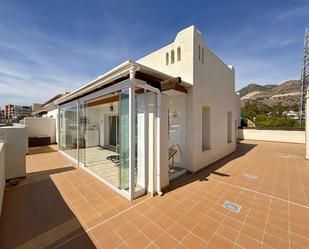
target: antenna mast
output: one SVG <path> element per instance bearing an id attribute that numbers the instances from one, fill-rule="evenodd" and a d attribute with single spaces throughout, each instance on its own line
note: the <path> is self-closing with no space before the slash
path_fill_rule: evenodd
<path id="1" fill-rule="evenodd" d="M 300 100 L 299 111 L 299 117 L 300 123 L 304 120 L 305 114 L 305 98 L 306 94 L 309 84 L 309 34 L 308 27 L 305 32 L 304 43 L 304 47 L 302 59 L 301 78 Z"/>

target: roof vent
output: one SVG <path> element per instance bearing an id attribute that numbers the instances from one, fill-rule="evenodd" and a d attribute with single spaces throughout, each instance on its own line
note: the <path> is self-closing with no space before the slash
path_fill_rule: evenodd
<path id="1" fill-rule="evenodd" d="M 233 212 L 238 213 L 240 212 L 241 206 L 236 204 L 229 201 L 225 201 L 223 205 L 224 208 L 228 210 Z"/>
<path id="2" fill-rule="evenodd" d="M 250 174 L 246 173 L 244 176 L 247 178 L 254 180 L 258 179 L 257 178 L 257 176 Z"/>

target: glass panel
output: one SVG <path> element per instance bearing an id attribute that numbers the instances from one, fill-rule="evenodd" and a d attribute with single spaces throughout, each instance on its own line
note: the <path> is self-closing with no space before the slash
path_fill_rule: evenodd
<path id="1" fill-rule="evenodd" d="M 79 143 L 79 163 L 85 165 L 86 161 L 86 144 L 85 135 L 87 124 L 87 120 L 84 103 L 79 103 Z"/>
<path id="2" fill-rule="evenodd" d="M 146 176 L 147 181 L 146 182 L 149 189 L 153 189 L 155 186 L 155 178 L 153 174 L 156 168 L 155 164 L 156 138 L 156 97 L 157 97 L 155 93 L 149 91 L 146 95 L 147 96 L 147 100 L 146 107 L 147 105 L 146 128 L 146 144 L 145 148 L 146 156 L 146 174 L 148 171 L 149 175 L 149 178 L 147 174 Z"/>
<path id="3" fill-rule="evenodd" d="M 84 137 L 84 148 L 81 148 L 81 154 L 84 149 L 85 161 L 85 166 L 95 174 L 104 179 L 116 187 L 119 187 L 119 164 L 120 166 L 118 150 L 118 119 L 119 111 L 118 113 L 119 93 L 115 92 L 95 99 L 90 100 L 85 103 L 85 125 L 83 139 Z"/>
<path id="4" fill-rule="evenodd" d="M 120 101 L 119 126 L 119 142 L 120 148 L 119 146 L 120 164 L 120 183 L 119 187 L 128 191 L 129 191 L 129 91 L 130 90 L 126 89 L 121 91 Z"/>
<path id="5" fill-rule="evenodd" d="M 77 133 L 77 107 L 76 103 L 73 103 L 72 105 L 68 107 L 64 107 L 60 109 L 60 149 L 64 151 L 73 158 L 78 159 L 77 142 L 78 144 Z"/>
<path id="6" fill-rule="evenodd" d="M 135 92 L 135 148 L 136 157 L 135 174 L 135 191 L 138 191 L 145 188 L 145 108 L 145 96 L 144 89 L 139 89 L 137 88 Z"/>

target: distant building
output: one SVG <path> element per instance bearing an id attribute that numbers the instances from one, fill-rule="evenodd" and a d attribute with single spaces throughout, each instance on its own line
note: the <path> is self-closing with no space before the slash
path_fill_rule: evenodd
<path id="1" fill-rule="evenodd" d="M 5 119 L 10 120 L 18 120 L 18 119 L 23 117 L 27 117 L 31 116 L 32 111 L 32 107 L 30 106 L 26 106 L 9 104 L 7 105 L 5 105 L 4 116 Z"/>
<path id="2" fill-rule="evenodd" d="M 39 117 L 47 117 L 56 118 L 56 117 L 58 114 L 58 106 L 57 109 L 53 103 L 63 97 L 69 94 L 69 92 L 63 92 L 65 93 L 60 93 L 56 95 L 44 103 L 42 104 L 33 104 L 36 105 L 36 109 L 33 108 L 33 111 L 32 116 Z"/>
<path id="3" fill-rule="evenodd" d="M 5 110 L 0 108 L 0 122 L 2 122 L 5 118 Z"/>
<path id="4" fill-rule="evenodd" d="M 0 107 L 0 118 L 4 118 L 4 109 L 3 111 Z"/>
<path id="5" fill-rule="evenodd" d="M 41 109 L 42 108 L 42 104 L 36 103 L 35 102 L 32 106 L 32 112 L 35 112 Z"/>
<path id="6" fill-rule="evenodd" d="M 283 114 L 292 119 L 297 120 L 299 119 L 299 112 L 297 112 L 290 110 L 291 111 L 287 111 L 283 112 Z"/>

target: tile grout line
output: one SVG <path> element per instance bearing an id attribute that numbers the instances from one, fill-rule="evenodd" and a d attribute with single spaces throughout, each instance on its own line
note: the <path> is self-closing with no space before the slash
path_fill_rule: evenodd
<path id="1" fill-rule="evenodd" d="M 264 193 L 251 189 L 250 189 L 243 187 L 230 183 L 228 183 L 221 181 L 213 179 L 209 179 L 209 180 L 214 181 L 228 185 L 245 190 L 252 192 L 269 197 L 275 199 L 291 204 L 307 209 L 309 209 L 309 206 L 304 206 L 304 205 L 293 202 L 291 202 L 287 200 L 274 196 L 272 196 L 268 194 Z"/>
<path id="2" fill-rule="evenodd" d="M 302 187 L 302 190 L 304 191 L 302 191 L 304 195 L 305 200 L 307 204 L 308 205 L 309 205 L 309 201 L 306 194 L 304 189 L 304 185 L 303 180 L 299 172 L 299 170 L 297 171 L 298 172 L 298 176 L 299 176 Z M 298 161 L 295 157 L 297 168 L 299 169 L 299 165 Z"/>
<path id="3" fill-rule="evenodd" d="M 222 237 L 227 240 L 231 241 L 233 244 L 233 248 L 235 245 L 235 244 L 239 245 L 236 243 L 237 237 L 235 241 L 232 241 L 224 236 L 221 235 L 217 233 L 217 232 L 222 225 L 223 223 L 227 218 L 227 217 L 232 218 L 228 216 L 227 215 L 219 225 L 215 232 L 214 233 L 212 237 L 214 237 L 215 233 L 216 234 Z M 238 199 L 239 201 L 239 199 L 241 195 L 241 191 L 238 195 L 237 201 Z M 249 210 L 247 215 L 249 214 L 250 208 Z M 208 243 L 209 244 L 211 240 L 211 238 Z M 240 244 L 239 246 L 243 248 Z M 244 224 L 244 220 L 242 223 Z M 231 211 L 228 212 L 231 213 Z M 239 232 L 240 234 L 240 231 Z"/>
<path id="4" fill-rule="evenodd" d="M 132 206 L 117 214 L 101 222 L 94 226 L 87 229 L 86 229 L 80 233 L 65 241 L 61 243 L 54 247 L 54 249 L 59 248 L 59 247 L 64 245 L 76 238 L 82 235 L 83 234 L 87 233 L 97 227 L 109 221 L 114 218 L 115 218 L 120 215 L 133 208 L 143 203 L 153 197 L 149 197 L 144 200 Z"/>
<path id="5" fill-rule="evenodd" d="M 228 216 L 229 215 L 224 215 L 224 217 L 222 221 L 221 221 L 211 237 L 210 236 L 209 242 L 208 240 L 206 245 L 209 245 L 211 241 L 215 234 L 217 234 L 217 232 L 225 220 L 226 220 Z M 223 193 L 222 198 L 224 195 Z M 229 213 L 228 214 L 231 212 L 229 210 Z M 222 237 L 221 234 L 220 236 Z M 239 193 L 238 195 L 240 195 Z M 221 199 L 220 200 L 221 202 Z"/>
<path id="6" fill-rule="evenodd" d="M 234 249 L 235 245 L 239 245 L 238 244 L 237 242 L 241 232 L 244 226 L 248 216 L 251 210 L 251 208 L 249 208 L 248 212 L 243 222 L 242 223 L 241 227 L 238 232 L 237 237 L 236 236 L 233 246 Z M 256 192 L 255 194 L 251 202 L 252 202 L 254 201 L 256 197 Z"/>
<path id="7" fill-rule="evenodd" d="M 209 244 L 212 237 L 216 234 L 222 236 L 220 237 L 224 237 L 224 239 L 228 240 L 232 242 L 232 241 L 225 237 L 215 232 L 219 229 L 219 228 L 222 223 L 223 223 L 225 219 L 226 221 L 226 218 L 230 218 L 236 221 L 240 222 L 242 222 L 227 215 L 231 213 L 231 211 L 227 211 L 229 212 L 225 214 L 222 213 L 223 217 L 224 215 L 223 221 L 220 222 L 217 229 L 215 231 L 211 237 L 208 241 L 204 241 L 206 240 L 200 238 L 196 235 L 191 232 L 194 228 L 195 227 L 199 224 L 201 223 L 196 224 L 189 232 L 196 237 L 200 239 L 205 242 L 206 242 L 207 246 Z M 223 193 L 221 198 L 214 204 L 214 206 L 218 204 L 222 199 L 225 195 L 225 193 Z M 212 219 L 215 221 L 217 221 L 214 218 L 210 217 Z M 239 193 L 238 195 L 240 195 Z M 213 210 L 215 210 L 214 208 Z M 214 245 L 213 247 L 215 247 Z"/>
<path id="8" fill-rule="evenodd" d="M 185 234 L 187 235 L 183 237 L 182 240 L 178 241 L 179 242 L 175 245 L 174 249 L 175 248 L 186 239 L 189 234 L 191 234 L 197 238 L 205 242 L 206 242 L 206 241 L 198 237 L 198 236 L 191 232 L 193 229 L 201 223 L 201 221 L 199 222 L 193 226 L 190 230 L 187 228 L 178 223 L 179 225 L 187 230 L 188 230 L 188 234 Z M 218 201 L 216 201 L 214 205 L 216 205 L 220 200 L 221 202 L 221 197 Z M 223 196 L 225 194 L 222 194 L 222 198 Z M 190 210 L 190 212 L 193 208 L 193 207 Z M 216 220 L 212 218 L 214 221 Z M 214 187 L 217 188 L 217 186 Z M 206 215 L 207 214 L 203 215 L 206 216 Z M 208 210 L 207 213 L 209 212 Z M 186 245 L 185 247 L 187 248 Z"/>
<path id="9" fill-rule="evenodd" d="M 268 225 L 269 214 L 271 207 L 272 199 L 271 197 L 270 201 L 267 214 L 265 227 L 264 228 L 262 240 L 261 249 L 263 247 L 265 235 L 266 233 L 267 223 Z"/>
<path id="10" fill-rule="evenodd" d="M 277 178 L 278 176 L 277 171 L 278 173 L 278 166 L 276 169 L 276 175 L 274 181 L 272 183 L 273 188 L 272 191 L 272 196 L 271 194 L 269 205 L 267 214 L 266 218 L 266 222 L 263 233 L 261 248 L 263 247 L 266 231 L 269 217 L 269 215 L 270 211 L 273 198 L 273 195 L 275 190 L 274 186 Z M 280 159 L 276 158 L 277 159 L 277 163 Z"/>

